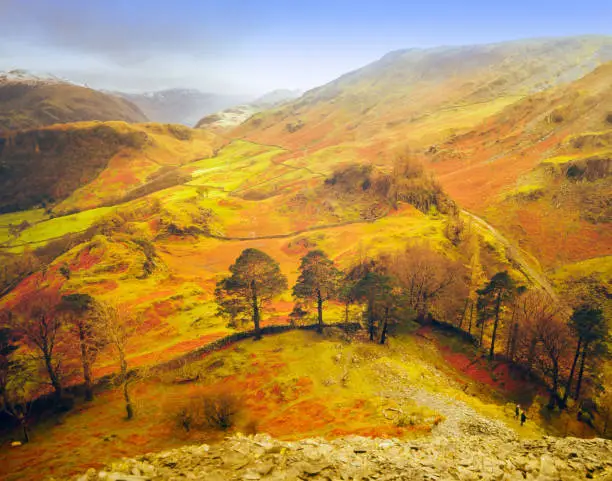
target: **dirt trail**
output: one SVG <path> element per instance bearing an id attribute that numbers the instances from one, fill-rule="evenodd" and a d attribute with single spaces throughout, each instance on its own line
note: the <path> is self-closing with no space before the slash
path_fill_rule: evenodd
<path id="1" fill-rule="evenodd" d="M 481 218 L 470 212 L 462 209 L 462 213 L 467 216 L 478 225 L 491 233 L 497 241 L 506 248 L 506 254 L 509 260 L 517 265 L 519 269 L 527 278 L 547 292 L 553 299 L 558 299 L 554 289 L 546 277 L 535 268 L 531 264 L 523 253 L 510 241 L 491 225 Z"/>

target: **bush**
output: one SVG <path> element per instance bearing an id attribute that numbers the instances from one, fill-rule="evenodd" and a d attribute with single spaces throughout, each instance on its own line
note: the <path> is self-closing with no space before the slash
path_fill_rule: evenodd
<path id="1" fill-rule="evenodd" d="M 241 404 L 238 397 L 228 392 L 207 394 L 202 397 L 193 398 L 185 405 L 181 407 L 175 415 L 176 426 L 188 432 L 195 430 L 201 430 L 210 429 L 226 431 L 235 425 L 236 419 L 240 411 Z"/>
<path id="2" fill-rule="evenodd" d="M 218 393 L 220 394 L 211 395 L 203 399 L 204 415 L 205 420 L 209 427 L 225 431 L 233 426 L 239 410 L 239 405 L 237 397 L 229 393 Z"/>

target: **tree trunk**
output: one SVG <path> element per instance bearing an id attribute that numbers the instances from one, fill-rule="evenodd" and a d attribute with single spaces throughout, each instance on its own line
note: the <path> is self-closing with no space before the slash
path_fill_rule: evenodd
<path id="1" fill-rule="evenodd" d="M 552 360 L 553 364 L 552 381 L 553 383 L 550 395 L 548 406 L 549 409 L 553 409 L 555 406 L 557 397 L 559 369 L 557 360 Z"/>
<path id="2" fill-rule="evenodd" d="M 79 336 L 81 352 L 81 357 L 83 370 L 85 389 L 85 401 L 93 401 L 93 392 L 91 370 L 90 362 L 89 358 L 87 354 L 87 349 L 86 336 L 84 330 L 84 328 L 81 324 L 79 327 Z"/>
<path id="3" fill-rule="evenodd" d="M 384 345 L 386 341 L 386 337 L 388 326 L 388 317 L 389 309 L 387 306 L 385 309 L 385 314 L 383 327 L 381 335 L 380 344 Z"/>
<path id="4" fill-rule="evenodd" d="M 570 372 L 568 379 L 566 383 L 564 394 L 563 398 L 562 403 L 564 407 L 567 405 L 567 401 L 569 397 L 569 393 L 570 393 L 576 366 L 580 354 L 582 342 L 582 338 L 579 337 L 577 346 Z"/>
<path id="5" fill-rule="evenodd" d="M 24 443 L 29 443 L 30 439 L 29 440 L 29 435 L 28 430 L 27 423 L 26 421 L 22 421 L 21 426 L 22 424 L 22 428 L 24 439 Z"/>
<path id="6" fill-rule="evenodd" d="M 486 320 L 482 319 L 481 326 L 480 337 L 479 342 L 479 346 L 482 346 L 483 342 L 484 329 L 485 325 L 485 321 Z"/>
<path id="7" fill-rule="evenodd" d="M 490 361 L 494 359 L 494 353 L 496 337 L 499 321 L 499 315 L 501 303 L 501 290 L 498 290 L 497 299 L 496 303 L 495 318 L 491 342 L 489 357 Z"/>
<path id="8" fill-rule="evenodd" d="M 369 337 L 370 341 L 374 341 L 374 310 L 371 301 L 368 301 L 368 321 Z"/>
<path id="9" fill-rule="evenodd" d="M 420 311 L 418 314 L 418 322 L 422 323 L 427 323 L 428 321 L 428 298 L 424 294 L 423 298 Z"/>
<path id="10" fill-rule="evenodd" d="M 128 375 L 127 362 L 125 358 L 125 353 L 121 350 L 119 351 L 121 370 L 121 374 L 123 386 L 123 390 L 126 407 L 126 415 L 128 420 L 130 420 L 134 417 L 134 413 L 132 404 L 128 388 Z"/>
<path id="11" fill-rule="evenodd" d="M 474 304 L 473 300 L 470 300 L 470 313 L 468 330 L 468 334 L 472 335 L 471 334 L 472 323 L 473 315 L 473 310 Z"/>
<path id="12" fill-rule="evenodd" d="M 317 333 L 322 333 L 323 331 L 323 302 L 321 294 L 320 289 L 317 289 L 317 299 L 318 319 Z"/>
<path id="13" fill-rule="evenodd" d="M 56 401 L 60 401 L 62 396 L 62 387 L 56 372 L 54 368 L 53 369 L 51 354 L 49 353 L 44 353 L 43 355 L 45 364 L 50 380 L 52 386 L 54 390 L 55 394 Z"/>
<path id="14" fill-rule="evenodd" d="M 261 339 L 260 317 L 257 294 L 255 281 L 254 280 L 251 282 L 252 296 L 252 315 L 254 326 L 255 336 L 255 340 Z"/>
<path id="15" fill-rule="evenodd" d="M 346 302 L 345 305 L 345 324 L 347 324 L 348 326 L 349 318 L 349 302 Z"/>
<path id="16" fill-rule="evenodd" d="M 574 397 L 575 400 L 578 400 L 580 395 L 581 387 L 585 365 L 587 354 L 588 346 L 588 342 L 585 342 L 584 345 L 581 358 L 581 364 L 577 381 L 576 389 Z"/>
<path id="17" fill-rule="evenodd" d="M 466 298 L 464 309 L 460 320 L 458 328 L 461 329 L 462 329 L 463 325 L 467 312 L 469 298 L 470 297 Z"/>

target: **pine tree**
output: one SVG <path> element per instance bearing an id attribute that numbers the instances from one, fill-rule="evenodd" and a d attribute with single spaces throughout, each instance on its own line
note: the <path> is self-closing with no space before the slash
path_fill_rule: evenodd
<path id="1" fill-rule="evenodd" d="M 280 270 L 279 264 L 267 254 L 257 249 L 249 248 L 244 250 L 230 267 L 231 275 L 217 282 L 217 301 L 221 312 L 227 312 L 231 305 L 233 315 L 249 312 L 254 325 L 255 339 L 261 339 L 261 329 L 260 324 L 262 307 L 275 296 L 287 289 L 287 280 Z M 224 304 L 223 299 L 233 299 L 234 302 Z M 235 302 L 237 298 L 239 302 Z"/>
<path id="2" fill-rule="evenodd" d="M 506 271 L 495 274 L 484 288 L 477 291 L 482 300 L 484 305 L 489 305 L 493 304 L 494 323 L 489 354 L 489 359 L 493 360 L 495 351 L 496 336 L 498 331 L 501 310 L 505 302 L 512 298 L 513 294 L 516 289 L 515 283 Z"/>
<path id="3" fill-rule="evenodd" d="M 294 297 L 308 301 L 315 301 L 317 305 L 318 322 L 317 331 L 322 334 L 323 324 L 323 306 L 324 302 L 337 297 L 339 292 L 339 285 L 341 274 L 324 252 L 318 250 L 308 252 L 301 260 L 300 274 L 293 290 Z"/>
<path id="4" fill-rule="evenodd" d="M 578 337 L 576 349 L 569 375 L 566 385 L 563 400 L 563 404 L 565 405 L 569 396 L 578 360 L 580 358 L 580 366 L 574 398 L 578 399 L 580 392 L 585 367 L 589 355 L 598 351 L 592 348 L 606 340 L 608 330 L 602 310 L 587 304 L 583 304 L 574 311 L 570 319 L 569 325 Z"/>

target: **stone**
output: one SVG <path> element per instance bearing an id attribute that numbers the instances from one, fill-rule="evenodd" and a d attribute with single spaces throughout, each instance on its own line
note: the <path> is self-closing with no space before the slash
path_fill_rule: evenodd
<path id="1" fill-rule="evenodd" d="M 159 481 L 198 480 L 217 481 L 224 480 L 279 481 L 300 479 L 309 481 L 346 479 L 393 480 L 403 479 L 472 481 L 477 480 L 506 481 L 572 481 L 586 478 L 607 479 L 612 477 L 612 441 L 546 438 L 539 440 L 519 440 L 507 435 L 499 426 L 491 430 L 488 423 L 481 424 L 491 432 L 485 437 L 464 432 L 456 422 L 452 431 L 441 431 L 415 441 L 404 441 L 396 439 L 372 439 L 356 436 L 327 440 L 317 438 L 291 442 L 281 442 L 264 435 L 249 436 L 235 435 L 213 445 L 189 446 L 160 453 L 149 453 L 138 458 L 116 461 L 99 472 L 91 469 L 77 479 L 81 481 Z M 481 425 L 479 419 L 474 419 L 469 425 Z"/>
<path id="2" fill-rule="evenodd" d="M 554 478 L 558 476 L 558 471 L 555 465 L 555 460 L 549 455 L 542 455 L 540 459 L 540 476 L 542 476 Z"/>
<path id="3" fill-rule="evenodd" d="M 233 469 L 238 470 L 245 466 L 249 463 L 249 458 L 241 454 L 237 453 L 229 453 L 222 457 L 222 462 L 224 467 Z"/>
<path id="4" fill-rule="evenodd" d="M 255 466 L 255 469 L 260 475 L 265 476 L 269 474 L 274 468 L 274 464 L 271 462 L 265 462 L 267 463 L 262 463 Z"/>
<path id="5" fill-rule="evenodd" d="M 261 479 L 261 475 L 258 472 L 254 471 L 247 471 L 242 477 L 243 480 L 252 481 Z"/>

